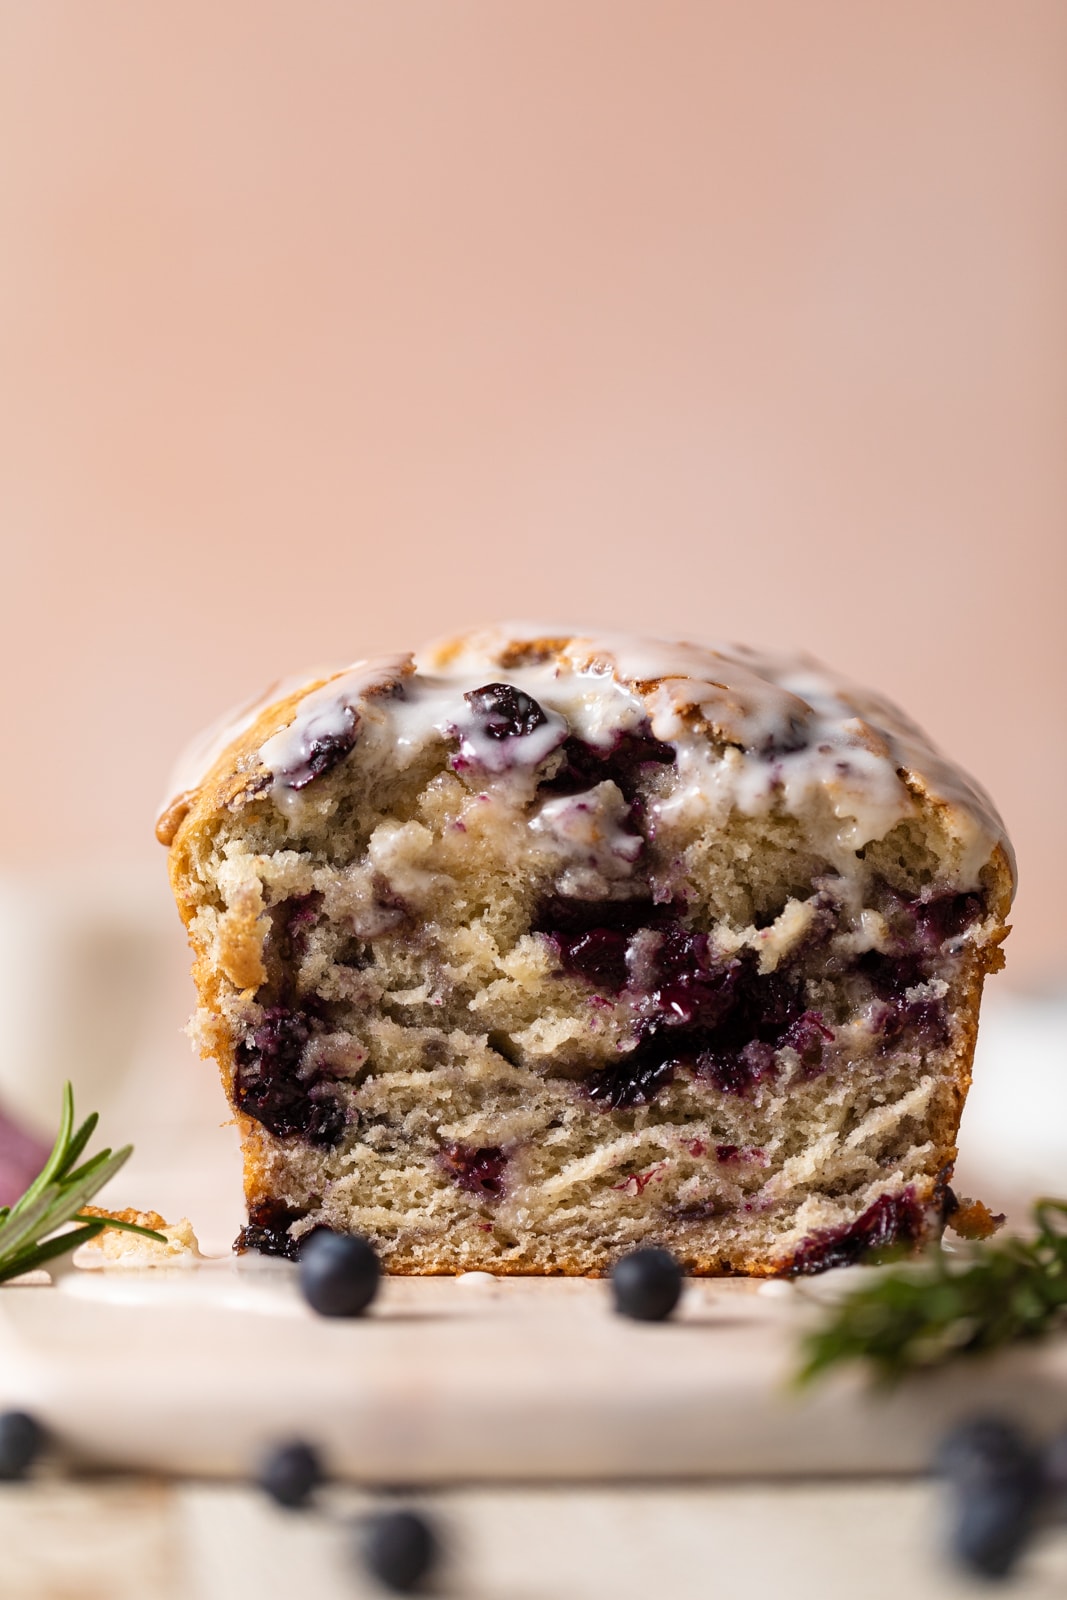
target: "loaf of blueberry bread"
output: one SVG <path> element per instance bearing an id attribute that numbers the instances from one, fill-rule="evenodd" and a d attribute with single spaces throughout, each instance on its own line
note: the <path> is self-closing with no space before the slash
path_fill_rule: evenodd
<path id="1" fill-rule="evenodd" d="M 217 1063 L 243 1139 L 248 1217 L 237 1246 L 290 1255 L 317 1225 L 369 1236 L 390 1271 L 595 1274 L 638 1244 L 664 1245 L 693 1273 L 791 1274 L 858 1260 L 875 1245 L 920 1246 L 943 1225 L 985 974 L 998 968 L 1014 881 L 1009 842 L 988 798 L 890 704 L 808 662 L 749 651 L 513 626 L 460 637 L 412 655 L 363 661 L 254 708 L 223 733 L 158 826 L 195 957 L 197 1043 Z"/>

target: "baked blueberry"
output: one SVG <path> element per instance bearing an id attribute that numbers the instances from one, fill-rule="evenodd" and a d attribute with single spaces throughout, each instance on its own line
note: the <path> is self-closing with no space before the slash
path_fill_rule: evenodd
<path id="1" fill-rule="evenodd" d="M 282 1005 L 266 1008 L 262 1022 L 235 1047 L 234 1099 L 240 1110 L 280 1137 L 300 1136 L 315 1146 L 330 1147 L 342 1136 L 346 1120 L 344 1110 L 321 1073 L 301 1074 L 302 1060 L 311 1035 L 311 1020 L 306 1013 Z"/>
<path id="2" fill-rule="evenodd" d="M 41 1453 L 45 1439 L 44 1431 L 34 1417 L 22 1411 L 10 1411 L 0 1414 L 0 1480 L 10 1481 L 23 1478 Z"/>
<path id="3" fill-rule="evenodd" d="M 497 740 L 528 735 L 546 723 L 547 719 L 541 706 L 531 696 L 511 685 L 503 683 L 491 683 L 464 695 L 464 699 L 482 723 L 486 736 Z"/>
<path id="4" fill-rule="evenodd" d="M 357 1235 L 338 1234 L 321 1227 L 311 1234 L 301 1250 L 298 1269 L 301 1289 L 309 1305 L 323 1316 L 352 1317 L 360 1315 L 374 1299 L 380 1281 L 380 1265 L 376 1252 L 367 1240 Z"/>
<path id="5" fill-rule="evenodd" d="M 678 1303 L 683 1285 L 683 1275 L 675 1259 L 668 1251 L 653 1246 L 637 1250 L 621 1258 L 612 1269 L 611 1279 L 615 1308 L 618 1313 L 636 1320 L 659 1321 L 669 1317 Z"/>
<path id="6" fill-rule="evenodd" d="M 258 1484 L 278 1505 L 294 1509 L 304 1507 L 325 1478 L 318 1453 L 313 1447 L 301 1441 L 294 1441 L 273 1447 L 262 1461 L 257 1477 Z"/>
<path id="7" fill-rule="evenodd" d="M 364 1567 L 384 1588 L 397 1593 L 407 1593 L 419 1586 L 432 1570 L 439 1553 L 438 1540 L 431 1525 L 421 1514 L 408 1510 L 394 1510 L 375 1514 L 368 1518 L 361 1528 L 360 1553 Z"/>

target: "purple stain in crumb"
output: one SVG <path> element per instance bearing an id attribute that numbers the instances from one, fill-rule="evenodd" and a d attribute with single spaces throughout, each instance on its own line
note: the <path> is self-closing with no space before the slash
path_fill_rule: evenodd
<path id="1" fill-rule="evenodd" d="M 597 1066 L 583 1082 L 590 1099 L 614 1111 L 648 1103 L 671 1082 L 678 1067 L 687 1067 L 725 1093 L 743 1095 L 776 1076 L 782 1067 L 781 1050 L 794 1050 L 807 1077 L 824 1071 L 834 1034 L 821 1013 L 808 1007 L 802 970 L 788 964 L 772 973 L 760 973 L 754 953 L 718 959 L 706 934 L 683 925 L 677 901 L 658 906 L 647 900 L 583 902 L 553 898 L 542 903 L 532 928 L 549 938 L 563 969 L 607 993 L 627 995 L 639 1012 L 635 1047 L 609 1066 Z M 862 953 L 848 968 L 865 978 L 881 1007 L 873 1014 L 886 1050 L 902 1040 L 932 1049 L 948 1042 L 951 1027 L 943 998 L 909 994 L 935 975 L 946 944 L 984 913 L 981 896 L 951 895 L 907 900 L 883 885 L 892 949 Z M 833 913 L 825 907 L 817 942 L 826 937 Z"/>
<path id="2" fill-rule="evenodd" d="M 787 1046 L 796 1050 L 808 1074 L 822 1069 L 824 1048 L 833 1035 L 819 1013 L 806 1008 L 802 980 L 788 973 L 760 974 L 753 955 L 722 960 L 713 955 L 707 935 L 683 926 L 673 906 L 653 907 L 648 901 L 570 902 L 557 899 L 544 902 L 533 927 L 549 936 L 564 969 L 614 993 L 624 992 L 642 1008 L 635 1047 L 617 1061 L 594 1070 L 584 1082 L 592 1100 L 614 1111 L 648 1103 L 672 1081 L 676 1067 L 687 1065 L 722 1091 L 742 1095 L 777 1072 L 777 1051 Z"/>
<path id="3" fill-rule="evenodd" d="M 764 1150 L 760 1147 L 743 1147 L 728 1143 L 715 1145 L 716 1160 L 723 1165 L 738 1164 L 745 1164 L 766 1165 L 766 1158 Z"/>
<path id="4" fill-rule="evenodd" d="M 500 1147 L 475 1147 L 459 1143 L 448 1143 L 439 1151 L 439 1160 L 446 1173 L 465 1192 L 491 1199 L 500 1198 L 505 1192 L 504 1175 L 508 1157 Z"/>
<path id="5" fill-rule="evenodd" d="M 727 1016 L 735 1004 L 735 992 L 740 966 L 736 961 L 718 961 L 710 953 L 708 935 L 683 928 L 678 922 L 670 922 L 660 933 L 650 957 L 640 961 L 640 978 L 651 1012 L 666 1026 L 688 1026 L 713 1027 Z M 631 983 L 631 993 L 639 986 Z"/>
<path id="6" fill-rule="evenodd" d="M 751 1040 L 739 1049 L 711 1049 L 699 1052 L 695 1064 L 700 1075 L 710 1080 L 721 1092 L 744 1095 L 765 1080 L 774 1079 L 777 1069 L 775 1048 L 771 1043 L 759 1040 Z"/>
<path id="7" fill-rule="evenodd" d="M 914 1189 L 910 1186 L 898 1194 L 880 1196 L 854 1223 L 835 1229 L 820 1230 L 804 1239 L 791 1260 L 782 1270 L 781 1276 L 817 1274 L 835 1267 L 852 1265 L 877 1252 L 900 1246 L 907 1247 L 916 1245 L 923 1239 L 927 1230 L 926 1213 L 915 1197 Z"/>
<path id="8" fill-rule="evenodd" d="M 986 911 L 985 903 L 981 894 L 948 894 L 911 902 L 919 933 L 924 945 L 939 948 L 947 940 L 959 938 L 968 927 L 985 919 Z"/>
<path id="9" fill-rule="evenodd" d="M 631 937 L 636 932 L 663 919 L 667 909 L 656 908 L 648 899 L 609 901 L 583 901 L 554 896 L 543 900 L 532 923 L 532 932 L 543 934 L 550 942 L 564 971 L 612 993 L 619 993 L 627 984 L 627 954 Z"/>
<path id="10" fill-rule="evenodd" d="M 313 891 L 306 894 L 290 897 L 278 903 L 270 912 L 270 931 L 265 952 L 269 965 L 277 965 L 288 979 L 287 969 L 299 963 L 305 953 L 308 934 L 319 919 L 323 898 L 321 892 Z"/>
<path id="11" fill-rule="evenodd" d="M 874 996 L 885 999 L 901 998 L 905 990 L 924 983 L 927 975 L 925 968 L 916 952 L 893 955 L 874 950 L 863 952 L 856 960 L 854 970 L 867 979 Z"/>
<path id="12" fill-rule="evenodd" d="M 660 1180 L 666 1167 L 666 1162 L 660 1162 L 643 1172 L 630 1174 L 621 1181 L 612 1185 L 613 1190 L 624 1191 L 633 1186 L 632 1192 L 639 1197 L 650 1182 Z"/>
<path id="13" fill-rule="evenodd" d="M 833 1032 L 824 1023 L 819 1012 L 805 1011 L 787 1026 L 780 1043 L 796 1050 L 802 1064 L 811 1075 L 818 1073 L 823 1065 L 825 1045 L 833 1040 Z"/>
<path id="14" fill-rule="evenodd" d="M 572 735 L 563 742 L 563 761 L 551 778 L 544 780 L 538 787 L 544 792 L 564 795 L 580 793 L 608 780 L 614 781 L 627 800 L 633 801 L 642 769 L 655 765 L 673 764 L 676 759 L 676 748 L 654 737 L 646 721 L 637 731 L 617 734 L 611 745 L 595 746 Z"/>
<path id="15" fill-rule="evenodd" d="M 943 1048 L 949 1042 L 951 1029 L 945 999 L 938 997 L 917 998 L 910 1001 L 903 997 L 896 997 L 881 1008 L 877 1024 L 883 1048 L 889 1048 L 904 1039 L 929 1049 Z"/>
<path id="16" fill-rule="evenodd" d="M 905 896 L 882 883 L 883 909 L 894 943 L 894 955 L 916 959 L 938 955 L 945 942 L 958 940 L 967 929 L 985 918 L 987 911 L 984 895 L 978 893 L 947 893 L 913 897 Z"/>
<path id="17" fill-rule="evenodd" d="M 615 1063 L 595 1071 L 584 1080 L 583 1086 L 590 1099 L 605 1109 L 618 1110 L 651 1103 L 659 1092 L 670 1083 L 674 1075 L 675 1064 L 672 1060 L 642 1058 L 640 1047 Z"/>
<path id="18" fill-rule="evenodd" d="M 611 929 L 599 928 L 571 936 L 555 934 L 553 941 L 565 970 L 583 979 L 598 988 L 618 993 L 625 987 L 627 979 L 626 956 L 629 938 L 624 934 Z"/>
<path id="19" fill-rule="evenodd" d="M 304 1052 L 311 1036 L 310 1020 L 304 1012 L 280 1005 L 266 1008 L 261 1022 L 236 1046 L 232 1095 L 237 1109 L 254 1118 L 278 1137 L 300 1136 L 316 1146 L 328 1147 L 338 1143 L 346 1123 L 345 1111 L 321 1071 L 302 1078 L 300 1071 Z"/>
<path id="20" fill-rule="evenodd" d="M 240 1230 L 233 1248 L 238 1254 L 252 1249 L 263 1254 L 297 1260 L 299 1252 L 299 1241 L 293 1239 L 289 1231 L 292 1224 L 302 1219 L 304 1213 L 287 1207 L 278 1200 L 270 1199 L 259 1202 L 250 1208 L 248 1223 Z"/>
<path id="21" fill-rule="evenodd" d="M 492 683 L 463 695 L 478 721 L 482 732 L 491 739 L 498 740 L 528 735 L 547 722 L 545 712 L 536 700 L 513 685 L 502 683 Z"/>

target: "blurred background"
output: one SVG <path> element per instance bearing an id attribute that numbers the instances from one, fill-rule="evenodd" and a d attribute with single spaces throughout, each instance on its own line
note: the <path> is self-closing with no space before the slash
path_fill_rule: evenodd
<path id="1" fill-rule="evenodd" d="M 655 0 L 188 1 L 174 8 L 127 0 L 47 0 L 0 10 L 0 484 L 6 780 L 0 787 L 0 935 L 10 1020 L 0 1054 L 0 1098 L 41 1133 L 53 1124 L 63 1076 L 106 1105 L 116 1139 L 138 1128 L 140 1166 L 122 1180 L 127 1199 L 204 1215 L 232 1238 L 239 1173 L 219 1089 L 178 1032 L 193 998 L 153 823 L 174 755 L 201 725 L 290 670 L 415 643 L 463 624 L 514 614 L 805 649 L 894 697 L 992 791 L 1019 846 L 1021 885 L 1006 974 L 994 982 L 969 1151 L 995 1190 L 1064 1181 L 1067 1065 L 1058 989 L 1067 973 L 1064 691 L 1067 686 L 1067 10 L 1059 0 Z M 204 1156 L 169 1183 L 165 1165 L 195 1132 Z"/>

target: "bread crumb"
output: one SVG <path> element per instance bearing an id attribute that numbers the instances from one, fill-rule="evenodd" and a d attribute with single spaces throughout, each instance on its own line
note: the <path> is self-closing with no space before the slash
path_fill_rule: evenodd
<path id="1" fill-rule="evenodd" d="M 983 1202 L 969 1199 L 961 1198 L 957 1207 L 948 1218 L 947 1224 L 960 1238 L 970 1241 L 984 1240 L 996 1233 L 1005 1224 L 1005 1214 L 993 1214 Z"/>
<path id="2" fill-rule="evenodd" d="M 112 1218 L 162 1233 L 168 1241 L 164 1244 L 118 1229 L 106 1229 L 95 1239 L 82 1246 L 76 1253 L 76 1265 L 93 1270 L 107 1268 L 194 1267 L 202 1257 L 197 1238 L 189 1220 L 184 1217 L 172 1226 L 157 1212 L 140 1212 L 133 1208 L 115 1211 L 85 1205 L 79 1214 L 84 1217 Z"/>

